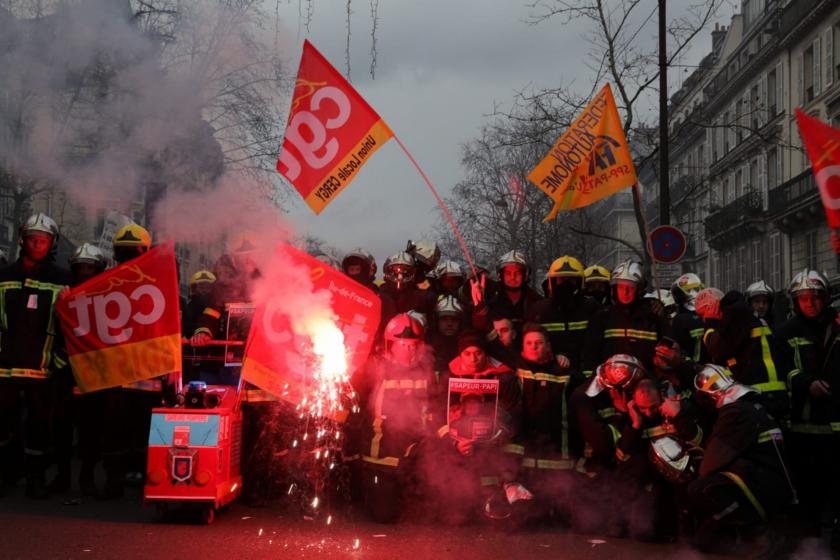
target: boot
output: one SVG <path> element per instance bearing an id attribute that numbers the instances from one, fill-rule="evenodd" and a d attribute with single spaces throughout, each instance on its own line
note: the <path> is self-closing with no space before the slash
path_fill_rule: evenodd
<path id="1" fill-rule="evenodd" d="M 80 472 L 78 481 L 80 490 L 83 496 L 95 496 L 97 491 L 95 484 L 94 473 L 94 467 L 84 462 L 83 463 Z"/>
<path id="2" fill-rule="evenodd" d="M 28 454 L 25 456 L 26 470 L 26 486 L 25 495 L 30 498 L 39 500 L 46 499 L 49 495 L 49 493 L 46 482 L 44 463 L 44 459 L 42 455 L 34 455 Z"/>
<path id="3" fill-rule="evenodd" d="M 71 487 L 71 467 L 69 463 L 62 463 L 58 465 L 58 470 L 55 476 L 50 481 L 47 487 L 50 493 L 57 494 L 61 494 L 67 492 Z"/>

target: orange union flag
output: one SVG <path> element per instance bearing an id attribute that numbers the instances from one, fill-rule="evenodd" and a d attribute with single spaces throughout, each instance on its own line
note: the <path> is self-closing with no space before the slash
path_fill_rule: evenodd
<path id="1" fill-rule="evenodd" d="M 609 84 L 603 87 L 555 144 L 549 153 L 528 176 L 529 180 L 554 200 L 554 207 L 543 221 L 554 220 L 560 211 L 580 208 L 613 194 L 636 183 L 636 172 L 627 144 L 615 102 Z"/>
<path id="2" fill-rule="evenodd" d="M 171 242 L 152 249 L 143 255 L 95 277 L 72 289 L 67 297 L 60 298 L 56 305 L 66 343 L 70 363 L 78 385 L 83 392 L 93 391 L 180 371 L 181 367 L 181 348 L 178 289 L 174 246 Z"/>
<path id="3" fill-rule="evenodd" d="M 797 109 L 796 116 L 801 136 L 810 159 L 814 177 L 819 190 L 828 221 L 829 227 L 833 229 L 840 228 L 840 131 Z"/>
<path id="4" fill-rule="evenodd" d="M 393 134 L 387 125 L 369 105 L 309 42 L 305 41 L 283 144 L 278 158 L 277 169 L 298 191 L 312 210 L 318 214 L 353 180 L 362 166 Z"/>

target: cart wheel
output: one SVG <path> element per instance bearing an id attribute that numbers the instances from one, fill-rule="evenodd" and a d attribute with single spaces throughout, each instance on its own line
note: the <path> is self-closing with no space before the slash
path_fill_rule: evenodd
<path id="1" fill-rule="evenodd" d="M 215 516 L 215 509 L 213 505 L 212 505 L 201 510 L 201 519 L 203 523 L 208 525 L 213 523 Z"/>
<path id="2" fill-rule="evenodd" d="M 156 517 L 158 521 L 163 522 L 167 521 L 169 514 L 169 505 L 165 502 L 158 502 L 155 506 Z"/>

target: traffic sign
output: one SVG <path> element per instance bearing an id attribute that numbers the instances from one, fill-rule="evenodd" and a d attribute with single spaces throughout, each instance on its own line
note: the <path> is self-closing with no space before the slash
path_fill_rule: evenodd
<path id="1" fill-rule="evenodd" d="M 683 233 L 678 229 L 672 226 L 665 225 L 655 228 L 650 234 L 650 240 L 654 259 L 658 262 L 663 263 L 676 263 L 682 258 L 686 250 L 686 239 Z"/>

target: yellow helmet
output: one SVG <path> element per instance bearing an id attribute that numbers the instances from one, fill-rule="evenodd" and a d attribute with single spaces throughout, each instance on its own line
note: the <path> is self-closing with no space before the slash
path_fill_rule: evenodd
<path id="1" fill-rule="evenodd" d="M 151 237 L 149 233 L 146 229 L 135 223 L 131 223 L 123 227 L 117 231 L 113 239 L 113 247 L 141 247 L 149 250 L 151 244 Z"/>
<path id="2" fill-rule="evenodd" d="M 562 256 L 553 261 L 548 271 L 548 278 L 578 278 L 582 280 L 584 277 L 584 265 L 577 259 L 570 256 Z"/>
<path id="3" fill-rule="evenodd" d="M 216 276 L 212 272 L 203 269 L 198 271 L 192 275 L 189 284 L 190 287 L 197 284 L 210 283 L 216 282 Z"/>
<path id="4" fill-rule="evenodd" d="M 598 265 L 593 265 L 585 269 L 584 274 L 584 283 L 596 282 L 600 281 L 605 282 L 609 282 L 611 279 L 611 274 L 609 270 L 602 266 Z"/>

